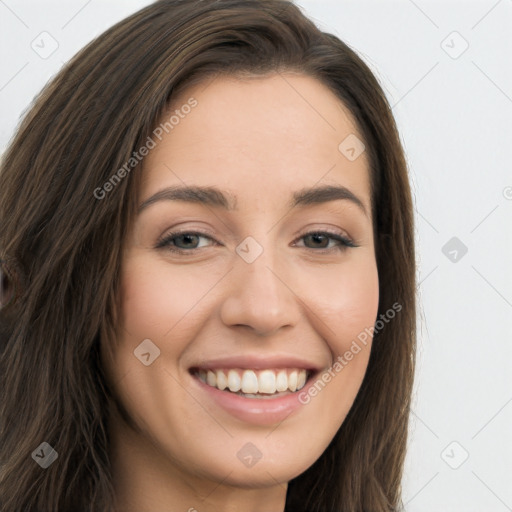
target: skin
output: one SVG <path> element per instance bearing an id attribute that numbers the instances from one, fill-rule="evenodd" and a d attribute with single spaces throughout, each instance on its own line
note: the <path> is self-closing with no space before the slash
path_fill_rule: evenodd
<path id="1" fill-rule="evenodd" d="M 140 204 L 164 187 L 188 184 L 217 187 L 237 197 L 237 211 L 182 201 L 159 200 L 140 212 L 127 239 L 122 263 L 119 332 L 113 361 L 103 352 L 106 369 L 119 401 L 131 419 L 131 427 L 113 409 L 111 423 L 113 473 L 119 512 L 213 511 L 276 512 L 284 510 L 287 483 L 314 463 L 338 431 L 358 392 L 367 367 L 371 341 L 311 401 L 277 424 L 257 425 L 239 420 L 211 401 L 196 387 L 188 370 L 191 365 L 228 355 L 299 355 L 323 369 L 330 368 L 337 356 L 346 352 L 359 333 L 376 322 L 378 303 L 378 278 L 372 226 L 369 171 L 366 153 L 351 162 L 337 148 L 350 133 L 360 136 L 351 115 L 338 98 L 316 79 L 293 72 L 249 79 L 224 77 L 193 87 L 174 100 L 173 109 L 194 97 L 199 103 L 144 159 Z M 319 185 L 344 185 L 360 199 L 367 213 L 350 200 L 337 200 L 289 209 L 292 191 Z M 193 255 L 171 253 L 172 246 L 156 249 L 159 238 L 175 230 L 205 233 L 206 238 L 173 241 Z M 160 349 L 160 356 L 146 367 L 134 355 L 135 348 L 148 338 Z M 237 255 L 236 247 L 250 235 L 264 250 L 251 264 Z M 359 246 L 344 248 L 334 239 L 316 241 L 303 235 L 327 229 L 351 238 Z M 250 441 L 263 455 L 256 465 L 247 468 L 236 455 Z"/>

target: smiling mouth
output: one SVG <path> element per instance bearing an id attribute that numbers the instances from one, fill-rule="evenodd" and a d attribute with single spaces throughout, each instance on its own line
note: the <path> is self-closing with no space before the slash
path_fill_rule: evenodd
<path id="1" fill-rule="evenodd" d="M 200 380 L 205 384 L 216 389 L 248 398 L 266 399 L 289 395 L 301 390 L 312 375 L 312 371 L 298 368 L 290 368 L 257 370 L 233 368 L 229 369 L 201 369 L 195 368 L 190 371 L 192 375 Z"/>

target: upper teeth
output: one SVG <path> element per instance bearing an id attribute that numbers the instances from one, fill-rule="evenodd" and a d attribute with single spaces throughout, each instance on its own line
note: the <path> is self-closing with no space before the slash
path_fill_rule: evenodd
<path id="1" fill-rule="evenodd" d="M 211 386 L 223 390 L 228 389 L 233 392 L 253 393 L 261 393 L 272 394 L 278 392 L 283 392 L 288 390 L 294 392 L 301 389 L 304 386 L 307 379 L 307 370 L 303 369 L 262 370 L 263 371 L 231 369 L 229 370 L 199 370 L 198 375 L 201 380 Z"/>

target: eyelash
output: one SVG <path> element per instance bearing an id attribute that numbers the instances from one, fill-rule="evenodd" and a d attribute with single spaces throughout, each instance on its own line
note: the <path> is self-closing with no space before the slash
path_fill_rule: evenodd
<path id="1" fill-rule="evenodd" d="M 326 230 L 322 231 L 310 231 L 300 236 L 297 240 L 299 240 L 312 235 L 322 235 L 341 243 L 335 247 L 317 249 L 311 248 L 305 248 L 321 254 L 330 253 L 334 251 L 344 252 L 349 248 L 359 247 L 352 240 L 342 235 Z M 172 241 L 179 236 L 190 235 L 207 238 L 215 242 L 217 242 L 214 239 L 205 233 L 192 231 L 178 231 L 169 233 L 160 239 L 155 246 L 156 249 L 166 249 L 173 253 L 185 255 L 189 256 L 201 248 L 183 249 L 175 248 L 171 248 Z"/>

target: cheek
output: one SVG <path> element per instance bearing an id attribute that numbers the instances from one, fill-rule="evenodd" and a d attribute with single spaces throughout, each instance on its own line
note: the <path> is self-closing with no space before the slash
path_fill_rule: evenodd
<path id="1" fill-rule="evenodd" d="M 162 341 L 168 336 L 173 338 L 173 347 L 177 342 L 175 335 L 179 333 L 179 338 L 186 338 L 188 331 L 195 324 L 191 321 L 201 309 L 201 303 L 202 299 L 215 282 L 215 274 L 201 273 L 201 280 L 186 267 L 175 269 L 164 261 L 153 262 L 149 264 L 141 257 L 134 257 L 126 261 L 122 274 L 121 299 L 121 308 L 122 312 L 121 321 L 126 333 L 133 338 L 154 338 Z"/>
<path id="2" fill-rule="evenodd" d="M 349 269 L 323 276 L 316 276 L 315 285 L 304 290 L 303 296 L 308 298 L 306 302 L 311 313 L 310 321 L 321 336 L 331 352 L 332 366 L 318 375 L 312 387 L 302 393 L 298 399 L 309 407 L 317 425 L 322 425 L 328 438 L 333 436 L 345 419 L 360 389 L 368 364 L 372 342 L 372 330 L 377 317 L 379 297 L 379 283 L 376 265 L 369 259 L 368 264 L 352 265 Z"/>
<path id="3" fill-rule="evenodd" d="M 305 285 L 303 295 L 307 304 L 318 320 L 317 325 L 333 354 L 338 355 L 348 350 L 354 340 L 367 329 L 373 326 L 377 317 L 379 298 L 379 281 L 376 262 L 368 257 L 368 261 L 361 260 L 355 264 L 340 267 L 338 271 L 326 270 L 323 274 L 319 273 Z"/>
<path id="4" fill-rule="evenodd" d="M 225 269 L 212 268 L 208 271 L 192 272 L 188 266 L 177 268 L 163 261 L 152 262 L 150 266 L 143 257 L 135 255 L 126 260 L 122 274 L 121 299 L 121 324 L 124 329 L 123 337 L 128 337 L 135 346 L 146 338 L 163 341 L 173 338 L 171 343 L 163 343 L 162 351 L 171 349 L 178 354 L 185 348 L 187 340 L 193 339 L 194 334 L 200 327 L 202 317 L 211 316 L 212 301 L 216 291 L 212 289 L 225 273 Z M 346 351 L 357 336 L 374 325 L 377 314 L 379 295 L 378 273 L 374 258 L 356 258 L 345 265 L 328 265 L 322 268 L 295 268 L 287 277 L 297 291 L 301 302 L 306 306 L 305 313 L 310 312 L 308 320 L 327 343 L 333 357 Z"/>

